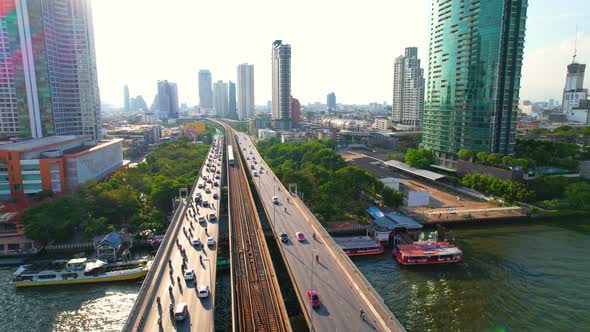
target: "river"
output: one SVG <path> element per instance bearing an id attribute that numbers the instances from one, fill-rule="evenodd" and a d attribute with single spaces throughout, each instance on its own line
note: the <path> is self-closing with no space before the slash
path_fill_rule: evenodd
<path id="1" fill-rule="evenodd" d="M 538 222 L 463 228 L 448 231 L 447 237 L 460 246 L 464 253 L 464 261 L 456 265 L 420 267 L 400 267 L 389 253 L 372 257 L 354 258 L 355 262 L 380 294 L 393 312 L 409 331 L 572 331 L 587 330 L 590 326 L 590 220 Z M 46 288 L 16 289 L 9 283 L 14 267 L 0 267 L 0 331 L 120 331 L 141 285 L 135 282 Z"/>

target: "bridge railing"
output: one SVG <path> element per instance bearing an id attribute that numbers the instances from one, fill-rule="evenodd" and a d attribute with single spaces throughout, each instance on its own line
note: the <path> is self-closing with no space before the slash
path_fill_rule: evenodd
<path id="1" fill-rule="evenodd" d="M 137 297 L 124 327 L 122 331 L 131 331 L 137 318 L 139 306 L 145 302 L 150 287 L 154 281 L 158 283 L 161 281 L 162 273 L 157 276 L 156 275 L 158 268 L 162 262 L 162 258 L 173 235 L 176 224 L 184 212 L 186 205 L 181 201 L 168 227 L 165 235 L 154 258 L 150 269 L 143 282 Z M 137 325 L 137 330 L 141 331 L 143 327 L 143 323 L 146 317 L 146 311 L 144 311 L 139 319 L 139 323 Z M 151 297 L 146 307 L 150 307 L 153 300 Z"/>

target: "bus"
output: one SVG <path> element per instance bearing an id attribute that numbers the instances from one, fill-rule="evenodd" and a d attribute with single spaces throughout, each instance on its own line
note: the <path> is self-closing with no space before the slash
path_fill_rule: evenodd
<path id="1" fill-rule="evenodd" d="M 233 147 L 230 145 L 227 146 L 228 159 L 229 165 L 232 166 L 235 164 L 234 154 L 233 151 Z"/>

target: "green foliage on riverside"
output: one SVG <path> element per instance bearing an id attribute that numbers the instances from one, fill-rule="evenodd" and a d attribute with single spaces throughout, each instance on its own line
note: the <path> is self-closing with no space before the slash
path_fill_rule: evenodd
<path id="1" fill-rule="evenodd" d="M 539 175 L 529 183 L 529 188 L 536 192 L 536 200 L 535 204 L 543 208 L 554 210 L 566 209 L 582 211 L 590 211 L 590 185 L 587 181 L 576 178 L 569 178 L 561 176 L 551 176 Z"/>
<path id="2" fill-rule="evenodd" d="M 303 193 L 306 203 L 321 221 L 332 221 L 335 217 L 349 213 L 363 214 L 367 204 L 362 202 L 364 193 L 373 197 L 382 194 L 383 184 L 371 174 L 360 168 L 347 165 L 341 156 L 334 151 L 334 142 L 330 140 L 314 140 L 302 143 L 290 144 L 282 144 L 276 139 L 258 142 L 258 149 L 265 160 L 285 185 L 296 183 L 299 191 Z M 394 197 L 392 203 L 396 202 Z"/>
<path id="3" fill-rule="evenodd" d="M 501 180 L 480 174 L 475 173 L 464 176 L 461 180 L 461 184 L 465 186 L 481 192 L 499 197 L 506 203 L 509 204 L 519 201 L 521 202 L 530 201 L 535 195 L 534 191 L 528 190 L 524 184 L 518 182 L 507 180 Z"/>
<path id="4" fill-rule="evenodd" d="M 147 156 L 146 161 L 133 168 L 122 168 L 108 179 L 100 182 L 89 181 L 71 195 L 65 195 L 43 203 L 26 211 L 22 216 L 22 221 L 25 225 L 27 237 L 46 243 L 51 240 L 62 241 L 70 239 L 82 230 L 87 238 L 115 229 L 125 227 L 132 233 L 162 232 L 166 225 L 166 216 L 172 212 L 172 198 L 178 196 L 178 188 L 191 188 L 201 165 L 207 154 L 209 145 L 197 145 L 186 139 L 179 140 L 162 144 Z"/>

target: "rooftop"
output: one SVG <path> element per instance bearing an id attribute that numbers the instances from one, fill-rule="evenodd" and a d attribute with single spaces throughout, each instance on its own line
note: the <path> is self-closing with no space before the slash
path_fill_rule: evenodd
<path id="1" fill-rule="evenodd" d="M 71 141 L 78 139 L 83 139 L 89 136 L 83 136 L 65 135 L 63 136 L 50 136 L 38 139 L 34 139 L 18 142 L 3 145 L 0 147 L 2 150 L 17 151 L 27 151 L 45 148 L 50 146 L 62 144 L 66 142 Z"/>
<path id="2" fill-rule="evenodd" d="M 412 174 L 418 176 L 434 181 L 438 180 L 445 177 L 444 175 L 429 171 L 412 167 L 402 162 L 394 160 L 390 160 L 385 162 L 385 164 L 390 166 Z"/>
<path id="3" fill-rule="evenodd" d="M 410 229 L 421 229 L 423 226 L 411 218 L 394 213 L 389 213 L 382 217 L 375 219 L 374 223 L 379 226 L 381 226 L 390 229 L 397 229 L 401 228 Z M 369 213 L 372 215 L 371 210 Z"/>
<path id="4" fill-rule="evenodd" d="M 358 236 L 356 237 L 333 237 L 334 241 L 343 249 L 353 249 L 360 248 L 377 247 L 381 245 L 368 236 Z"/>

